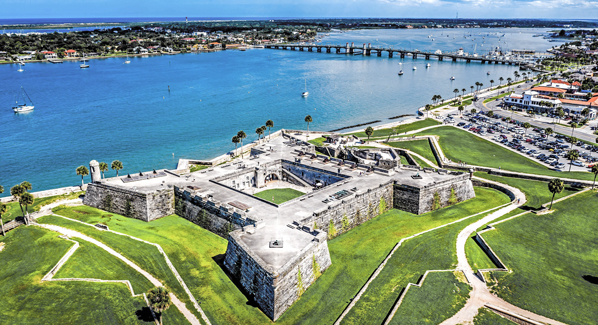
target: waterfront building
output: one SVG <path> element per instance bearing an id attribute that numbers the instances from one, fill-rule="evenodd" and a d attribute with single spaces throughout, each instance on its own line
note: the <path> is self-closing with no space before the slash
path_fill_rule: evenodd
<path id="1" fill-rule="evenodd" d="M 45 51 L 41 52 L 44 56 L 45 59 L 57 59 L 57 54 L 55 52 L 49 51 Z"/>
<path id="2" fill-rule="evenodd" d="M 72 49 L 71 49 L 64 51 L 64 56 L 69 58 L 73 57 L 77 57 L 78 55 L 77 51 Z"/>
<path id="3" fill-rule="evenodd" d="M 532 110 L 537 113 L 549 113 L 554 112 L 558 107 L 562 108 L 565 113 L 580 115 L 585 108 L 589 108 L 588 118 L 593 119 L 597 118 L 598 108 L 598 95 L 588 100 L 558 98 L 541 94 L 538 92 L 531 89 L 520 94 L 512 94 L 509 96 L 505 97 L 504 102 L 506 106 L 526 110 Z M 545 106 L 546 102 L 551 106 Z"/>

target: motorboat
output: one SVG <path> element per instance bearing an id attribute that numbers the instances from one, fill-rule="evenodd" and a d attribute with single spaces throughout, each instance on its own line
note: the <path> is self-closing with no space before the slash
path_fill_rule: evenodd
<path id="1" fill-rule="evenodd" d="M 453 75 L 450 79 L 451 81 L 455 80 L 455 78 Z"/>
<path id="2" fill-rule="evenodd" d="M 398 75 L 403 75 L 404 74 L 403 70 L 400 70 L 398 73 Z"/>
<path id="3" fill-rule="evenodd" d="M 491 74 L 489 70 L 487 73 L 487 75 L 490 75 Z"/>
<path id="4" fill-rule="evenodd" d="M 308 97 L 309 95 L 309 93 L 306 88 L 306 79 L 305 81 L 305 90 L 306 91 L 302 92 L 302 97 Z"/>
<path id="5" fill-rule="evenodd" d="M 417 66 L 416 68 L 414 65 L 413 70 L 417 70 Z"/>
<path id="6" fill-rule="evenodd" d="M 431 65 L 429 62 L 426 66 L 426 68 L 432 67 L 431 66 Z"/>
<path id="7" fill-rule="evenodd" d="M 16 106 L 12 107 L 13 111 L 16 113 L 18 113 L 32 111 L 34 108 L 33 104 L 27 93 L 25 91 L 23 87 L 21 87 L 21 93 L 20 91 L 19 96 L 16 101 L 15 99 Z M 24 103 L 19 105 L 18 101 L 21 97 L 22 95 Z M 27 104 L 27 100 L 25 98 L 29 99 L 30 105 Z"/>

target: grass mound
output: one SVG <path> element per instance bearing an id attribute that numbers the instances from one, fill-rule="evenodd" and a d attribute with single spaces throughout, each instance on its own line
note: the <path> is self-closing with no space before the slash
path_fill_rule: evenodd
<path id="1" fill-rule="evenodd" d="M 255 196 L 273 203 L 278 204 L 288 201 L 301 196 L 305 194 L 305 193 L 289 188 L 283 188 L 279 189 L 271 189 L 262 191 L 254 194 Z"/>

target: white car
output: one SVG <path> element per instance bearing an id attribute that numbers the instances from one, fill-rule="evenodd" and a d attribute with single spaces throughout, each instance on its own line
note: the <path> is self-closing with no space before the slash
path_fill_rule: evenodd
<path id="1" fill-rule="evenodd" d="M 514 132 L 518 134 L 523 134 L 526 132 L 522 129 L 515 129 Z"/>

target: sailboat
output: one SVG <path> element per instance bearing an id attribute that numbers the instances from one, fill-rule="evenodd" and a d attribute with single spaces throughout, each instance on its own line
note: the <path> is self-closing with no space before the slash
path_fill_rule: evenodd
<path id="1" fill-rule="evenodd" d="M 306 97 L 309 96 L 309 93 L 306 88 L 306 79 L 305 82 L 305 90 L 302 94 L 302 97 Z"/>
<path id="2" fill-rule="evenodd" d="M 426 66 L 426 68 L 429 68 L 431 65 L 429 62 Z"/>
<path id="3" fill-rule="evenodd" d="M 403 70 L 400 70 L 398 73 L 398 75 L 403 75 L 404 74 Z"/>
<path id="4" fill-rule="evenodd" d="M 414 65 L 413 70 L 417 70 L 417 66 L 416 68 Z"/>
<path id="5" fill-rule="evenodd" d="M 24 71 L 22 68 L 23 65 L 24 67 L 24 63 L 18 63 L 19 67 L 20 68 L 16 71 L 20 72 Z"/>
<path id="6" fill-rule="evenodd" d="M 90 65 L 86 64 L 86 60 L 84 59 L 82 60 L 83 64 L 80 65 L 81 70 L 82 69 L 89 68 L 89 66 Z"/>
<path id="7" fill-rule="evenodd" d="M 12 108 L 15 113 L 25 112 L 33 110 L 34 108 L 33 104 L 27 93 L 25 91 L 23 87 L 21 87 L 22 92 L 18 94 L 20 95 L 19 96 L 15 102 L 16 106 Z M 24 94 L 23 98 L 24 104 L 18 104 L 18 100 L 19 100 L 22 94 Z M 25 99 L 25 95 L 31 104 L 32 105 L 27 105 L 27 101 Z"/>
<path id="8" fill-rule="evenodd" d="M 126 64 L 130 64 L 130 60 L 129 60 L 127 55 L 127 60 L 123 63 Z"/>

